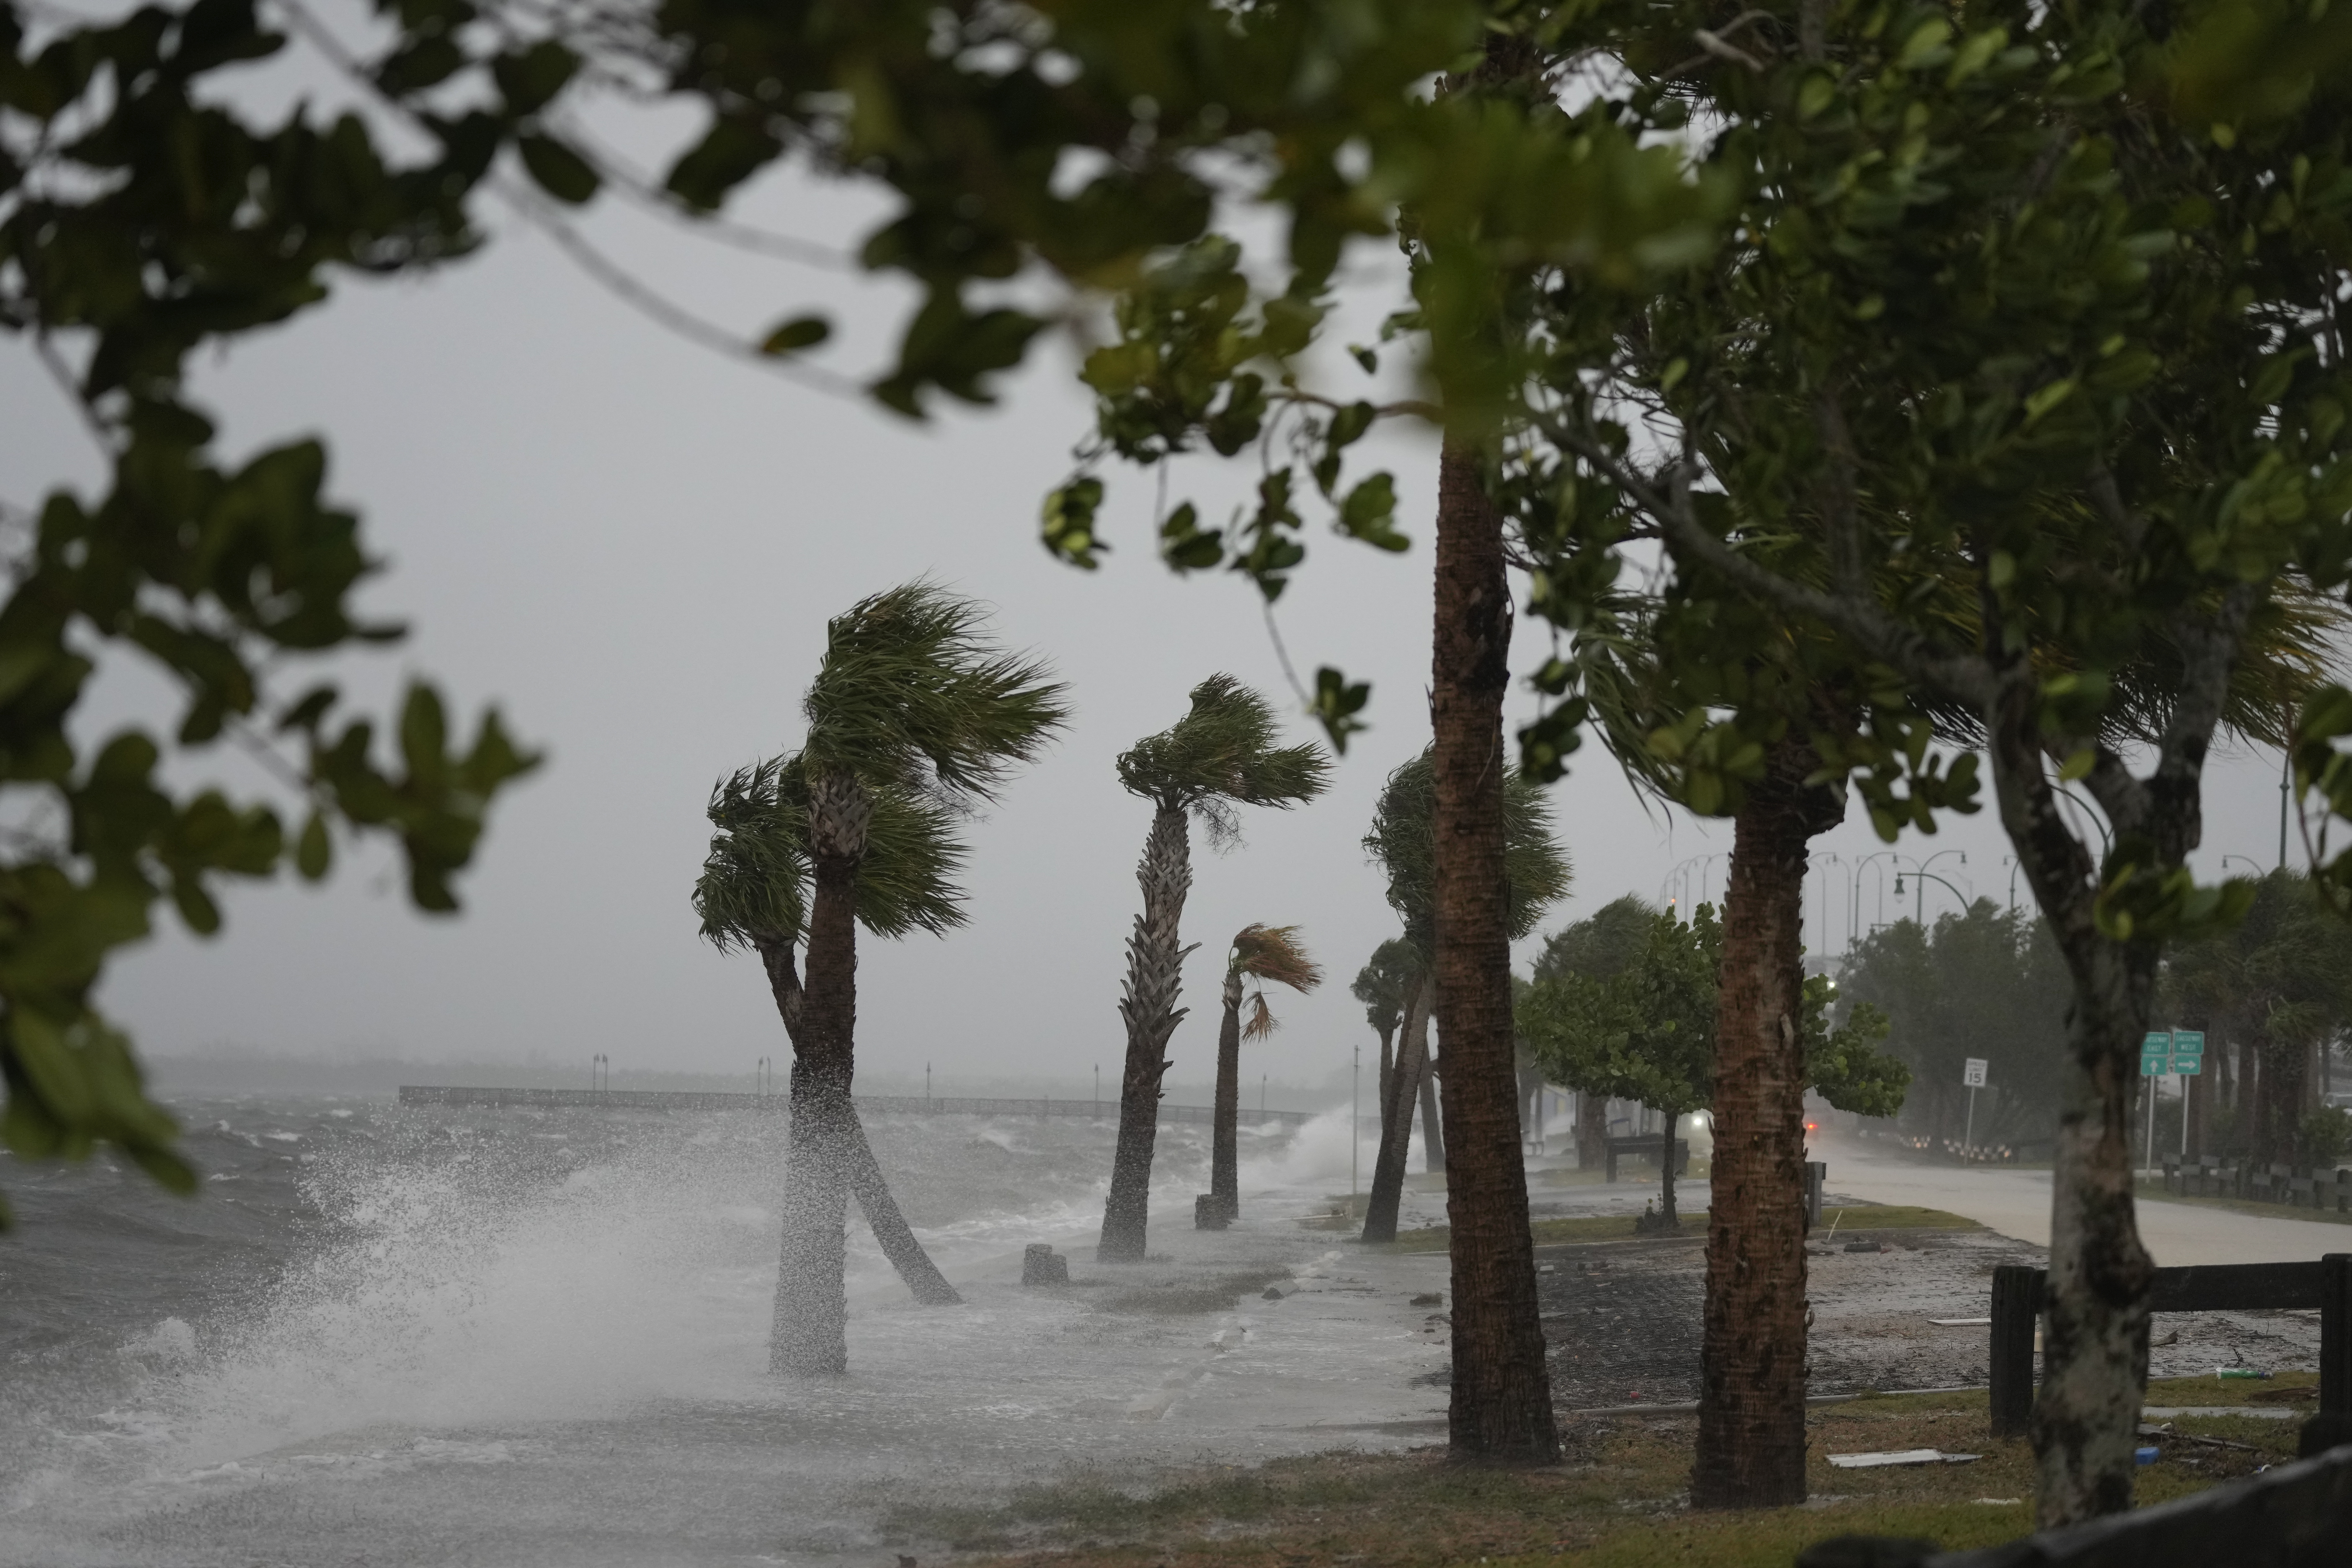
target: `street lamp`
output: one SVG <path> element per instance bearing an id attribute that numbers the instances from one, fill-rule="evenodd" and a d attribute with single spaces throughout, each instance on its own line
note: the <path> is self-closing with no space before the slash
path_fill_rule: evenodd
<path id="1" fill-rule="evenodd" d="M 2221 859 L 2225 871 L 2228 865 L 2232 859 L 2237 860 L 2249 866 L 2257 879 L 2265 875 L 2256 862 L 2246 857 L 2235 855 L 2224 855 Z"/>
<path id="2" fill-rule="evenodd" d="M 1824 957 L 1828 955 L 1829 922 L 1830 916 L 1828 898 L 1829 883 L 1825 879 L 1822 885 L 1822 951 Z M 1809 857 L 1809 863 L 1824 859 L 1834 864 L 1843 865 L 1841 858 L 1833 852 L 1819 852 Z"/>
<path id="3" fill-rule="evenodd" d="M 1891 850 L 1880 850 L 1860 858 L 1855 864 L 1850 903 L 1850 945 L 1859 935 L 1858 908 L 1859 904 L 1859 884 L 1864 868 L 1879 859 L 1897 857 L 1897 852 Z M 1880 875 L 1881 899 L 1881 911 L 1883 915 L 1884 878 L 1883 870 Z"/>

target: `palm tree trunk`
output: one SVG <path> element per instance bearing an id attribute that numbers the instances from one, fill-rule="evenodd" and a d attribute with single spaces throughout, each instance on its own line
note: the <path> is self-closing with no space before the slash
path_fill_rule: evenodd
<path id="1" fill-rule="evenodd" d="M 1396 1058 L 1381 1109 L 1381 1137 L 1367 1201 L 1366 1218 L 1360 1239 L 1367 1243 L 1385 1243 L 1395 1239 L 1413 1104 L 1420 1076 L 1425 1068 L 1432 992 L 1425 971 L 1408 983 L 1404 1018 L 1400 1031 Z"/>
<path id="2" fill-rule="evenodd" d="M 1243 996 L 1243 977 L 1237 970 L 1227 973 L 1223 991 L 1223 1013 L 1219 1037 L 1216 1082 L 1213 1101 L 1212 1200 L 1224 1222 L 1238 1216 L 1237 1165 L 1238 1063 L 1240 1037 L 1239 1013 Z"/>
<path id="3" fill-rule="evenodd" d="M 1424 1171 L 1443 1174 L 1446 1169 L 1446 1153 L 1439 1106 L 1438 1077 L 1441 1064 L 1434 1056 L 1428 1059 L 1421 1078 L 1419 1101 L 1424 1142 Z"/>
<path id="4" fill-rule="evenodd" d="M 1377 1099 L 1384 1115 L 1387 1102 L 1391 1090 L 1391 1079 L 1393 1071 L 1391 1047 L 1393 1029 L 1381 1031 L 1381 1047 L 1378 1079 Z"/>
<path id="5" fill-rule="evenodd" d="M 1662 1148 L 1661 1167 L 1661 1215 L 1664 1226 L 1670 1230 L 1678 1228 L 1675 1192 L 1675 1133 L 1680 1119 L 1678 1114 L 1668 1113 Z"/>
<path id="6" fill-rule="evenodd" d="M 1502 702 L 1507 687 L 1512 611 L 1506 577 L 1503 519 L 1484 491 L 1476 453 L 1449 439 L 1441 460 L 1431 707 L 1433 731 L 1435 991 L 1448 1077 L 1443 1111 L 1448 1152 L 1453 1310 L 1449 1449 L 1454 1457 L 1488 1462 L 1550 1464 L 1559 1456 L 1537 1292 L 1524 1165 L 1517 1131 L 1514 1033 L 1504 853 Z"/>
<path id="7" fill-rule="evenodd" d="M 806 984 L 801 1009 L 802 1029 L 790 1081 L 793 1135 L 787 1166 L 782 1247 L 771 1346 L 771 1372 L 800 1375 L 835 1374 L 846 1370 L 845 1271 L 849 1128 L 856 1117 L 850 1097 L 855 1018 L 855 858 L 836 852 L 815 856 L 815 889 L 810 920 Z"/>
<path id="8" fill-rule="evenodd" d="M 1801 901 L 1808 840 L 1843 817 L 1843 797 L 1804 784 L 1813 753 L 1799 742 L 1782 742 L 1768 754 L 1766 773 L 1738 813 L 1723 921 L 1698 1443 L 1692 1500 L 1701 1507 L 1773 1507 L 1803 1501 L 1805 1484 L 1805 1312 Z"/>
<path id="9" fill-rule="evenodd" d="M 853 1100 L 843 1131 L 847 1141 L 847 1184 L 882 1249 L 915 1298 L 926 1305 L 960 1305 L 961 1299 L 929 1258 L 897 1205 L 855 1110 Z M 761 943 L 761 952 L 771 983 L 772 994 L 797 1056 L 801 1048 L 801 1020 L 803 997 L 790 943 Z"/>
<path id="10" fill-rule="evenodd" d="M 1176 1007 L 1183 959 L 1192 949 L 1180 944 L 1181 916 L 1191 881 L 1187 816 L 1181 806 L 1162 803 L 1157 810 L 1137 872 L 1144 901 L 1129 942 L 1129 967 L 1119 1010 L 1128 1033 L 1117 1150 L 1097 1255 L 1097 1262 L 1141 1261 L 1145 1258 L 1150 1191 L 1161 1079 L 1167 1069 L 1166 1046 L 1186 1010 Z"/>

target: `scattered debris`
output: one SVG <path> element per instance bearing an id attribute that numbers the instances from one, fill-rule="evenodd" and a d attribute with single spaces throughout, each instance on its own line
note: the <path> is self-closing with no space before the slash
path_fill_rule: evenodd
<path id="1" fill-rule="evenodd" d="M 2154 1464 L 2160 1457 L 2161 1451 L 2158 1447 L 2148 1446 L 2136 1448 L 2135 1453 L 2136 1461 L 2138 1466 L 2144 1467 Z"/>
<path id="2" fill-rule="evenodd" d="M 1949 1327 L 1970 1326 L 1990 1326 L 1991 1319 L 1988 1317 L 1939 1318 L 1930 1318 L 1927 1321 L 1936 1326 Z"/>
<path id="3" fill-rule="evenodd" d="M 1285 1293 L 1276 1287 L 1270 1286 L 1262 1292 L 1262 1299 L 1268 1300 L 1280 1300 Z"/>
<path id="4" fill-rule="evenodd" d="M 2015 1498 L 1995 1498 L 1984 1497 L 1974 1500 L 1976 1505 L 1991 1506 L 2021 1506 L 2022 1500 Z"/>
<path id="5" fill-rule="evenodd" d="M 2240 1366 L 2216 1367 L 2215 1375 L 2220 1380 L 2269 1380 L 2272 1374 L 2268 1372 Z"/>
<path id="6" fill-rule="evenodd" d="M 1427 1292 L 1414 1295 L 1411 1298 L 1409 1304 L 1416 1307 L 1430 1306 L 1438 1306 L 1443 1304 L 1443 1296 L 1441 1292 Z"/>
<path id="7" fill-rule="evenodd" d="M 1980 1458 L 1981 1455 L 1949 1453 L 1930 1447 L 1909 1450 L 1828 1455 L 1830 1463 L 1836 1468 L 1855 1468 L 1968 1463 Z"/>
<path id="8" fill-rule="evenodd" d="M 2317 1399 L 2319 1391 L 2315 1384 L 2306 1385 L 2291 1385 L 2249 1392 L 2249 1399 L 2253 1402 L 2265 1405 L 2314 1401 Z"/>
<path id="9" fill-rule="evenodd" d="M 1845 1253 L 1880 1253 L 1889 1250 L 1884 1243 L 1876 1241 L 1850 1242 L 1843 1248 Z"/>

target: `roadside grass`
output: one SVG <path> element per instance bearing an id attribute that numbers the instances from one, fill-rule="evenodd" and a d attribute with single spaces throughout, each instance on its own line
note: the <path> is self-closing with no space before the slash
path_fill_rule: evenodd
<path id="1" fill-rule="evenodd" d="M 1853 1240 L 1887 1229 L 1974 1230 L 1983 1228 L 1975 1222 L 1944 1211 L 1920 1207 L 1891 1205 L 1853 1205 L 1825 1208 L 1818 1237 Z M 1538 1246 L 1633 1239 L 1636 1234 L 1634 1215 L 1559 1217 L 1536 1220 L 1531 1226 Z M 1396 1240 L 1377 1249 L 1402 1253 L 1444 1252 L 1450 1247 L 1450 1226 L 1434 1226 L 1401 1233 Z M 1698 1239 L 1706 1236 L 1706 1209 L 1684 1210 L 1680 1234 Z"/>
<path id="2" fill-rule="evenodd" d="M 1804 1544 L 1844 1532 L 1919 1536 L 1952 1549 L 1995 1545 L 2032 1531 L 2032 1457 L 2025 1442 L 1989 1437 L 1983 1394 L 1867 1397 L 1808 1415 L 1810 1504 L 1795 1508 L 1725 1513 L 1691 1511 L 1685 1494 L 1696 1425 L 1688 1416 L 1570 1421 L 1564 1431 L 1565 1463 L 1541 1471 L 1512 1471 L 1449 1465 L 1436 1448 L 1388 1457 L 1341 1452 L 1253 1467 L 1211 1466 L 1146 1488 L 1106 1472 L 1081 1472 L 1056 1485 L 1024 1489 L 993 1509 L 901 1505 L 884 1520 L 884 1542 L 913 1555 L 950 1551 L 1045 1568 L 1339 1568 L 1351 1564 L 1544 1563 L 1582 1568 L 1786 1568 Z M 2207 1447 L 2168 1437 L 2161 1460 L 2138 1473 L 2141 1504 L 2168 1500 L 2293 1455 L 2296 1424 L 2242 1416 L 2179 1420 L 2179 1431 L 2244 1443 L 2245 1448 Z M 1969 1464 L 1847 1471 L 1828 1465 L 1828 1454 L 1927 1447 L 1982 1456 Z"/>
<path id="3" fill-rule="evenodd" d="M 2136 1184 L 2136 1197 L 2139 1202 L 2157 1202 L 2217 1209 L 2262 1217 L 2352 1226 L 2352 1214 L 2339 1213 L 2327 1209 L 2229 1197 L 2180 1194 L 2168 1192 L 2160 1178 L 2153 1181 L 2142 1179 Z"/>

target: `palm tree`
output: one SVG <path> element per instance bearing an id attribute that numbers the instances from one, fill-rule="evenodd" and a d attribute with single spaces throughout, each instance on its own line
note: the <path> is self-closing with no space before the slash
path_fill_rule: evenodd
<path id="1" fill-rule="evenodd" d="M 1263 696 L 1222 673 L 1194 689 L 1187 715 L 1169 730 L 1143 740 L 1118 759 L 1118 778 L 1127 791 L 1153 802 L 1155 812 L 1138 874 L 1144 902 L 1128 945 L 1129 969 L 1119 1009 L 1128 1034 L 1118 1142 L 1097 1257 L 1101 1262 L 1140 1261 L 1145 1255 L 1150 1181 L 1167 1045 L 1185 1010 L 1177 1007 L 1182 962 L 1191 950 L 1180 944 L 1181 916 L 1191 881 L 1188 823 L 1198 816 L 1214 847 L 1237 840 L 1239 804 L 1286 809 L 1318 795 L 1328 784 L 1329 759 L 1313 744 L 1277 748 L 1275 711 Z"/>
<path id="2" fill-rule="evenodd" d="M 1412 1004 L 1412 991 L 1426 961 L 1402 938 L 1392 938 L 1381 943 L 1350 985 L 1351 994 L 1366 1006 L 1366 1019 L 1381 1038 L 1377 1094 L 1380 1104 L 1386 1105 L 1392 1072 L 1391 1043 Z"/>
<path id="3" fill-rule="evenodd" d="M 783 1243 L 771 1358 L 772 1371 L 805 1374 L 840 1372 L 846 1367 L 844 1235 L 848 1176 L 858 1135 L 851 1097 L 856 1008 L 855 943 L 861 871 L 897 799 L 958 815 L 994 800 L 1014 767 L 1034 758 L 1069 719 L 1065 689 L 1042 659 L 1005 651 L 984 635 L 984 607 L 924 580 L 864 599 L 828 625 L 826 652 L 803 703 L 808 728 L 793 788 L 805 802 L 810 876 L 804 980 L 791 1087 L 794 1134 L 787 1169 Z"/>
<path id="4" fill-rule="evenodd" d="M 1383 787 L 1364 847 L 1388 875 L 1388 901 L 1404 921 L 1406 943 L 1417 953 L 1434 952 L 1437 913 L 1436 771 L 1433 747 L 1394 770 Z M 1499 914 L 1506 942 L 1524 937 L 1567 891 L 1572 875 L 1568 855 L 1551 837 L 1551 811 L 1541 787 L 1514 769 L 1503 781 L 1502 860 Z M 1409 1026 L 1400 1046 L 1389 1101 L 1383 1108 L 1382 1137 L 1368 1205 L 1363 1241 L 1393 1240 L 1402 1190 L 1412 1103 L 1423 1086 L 1427 1062 L 1425 1032 Z M 1436 977 L 1424 966 L 1414 984 L 1413 1015 L 1425 1023 Z M 1515 1088 L 1504 1098 L 1512 1148 L 1517 1148 Z"/>
<path id="5" fill-rule="evenodd" d="M 1212 1180 L 1209 1210 L 1199 1217 L 1219 1228 L 1238 1215 L 1237 1142 L 1240 1042 L 1265 1038 L 1278 1027 L 1264 994 L 1266 984 L 1282 984 L 1304 994 L 1318 986 L 1324 975 L 1297 940 L 1298 926 L 1272 927 L 1253 923 L 1236 934 L 1230 949 L 1223 993 L 1223 1015 L 1221 1027 L 1213 1113 Z M 1248 1021 L 1242 1020 L 1245 984 L 1257 982 Z"/>
<path id="6" fill-rule="evenodd" d="M 703 937 L 723 952 L 749 950 L 761 957 L 774 1003 L 797 1055 L 802 1046 L 803 994 L 798 970 L 798 949 L 806 927 L 810 869 L 805 774 L 797 753 L 740 770 L 714 785 L 707 812 L 715 830 L 692 900 Z M 952 816 L 934 803 L 894 786 L 877 792 L 856 889 L 856 920 L 870 934 L 892 940 L 919 930 L 937 935 L 965 923 L 964 893 L 951 879 L 968 852 L 951 835 Z M 849 1186 L 882 1248 L 917 1299 L 927 1304 L 956 1304 L 961 1299 L 929 1258 L 896 1205 L 852 1107 L 843 1126 Z"/>

